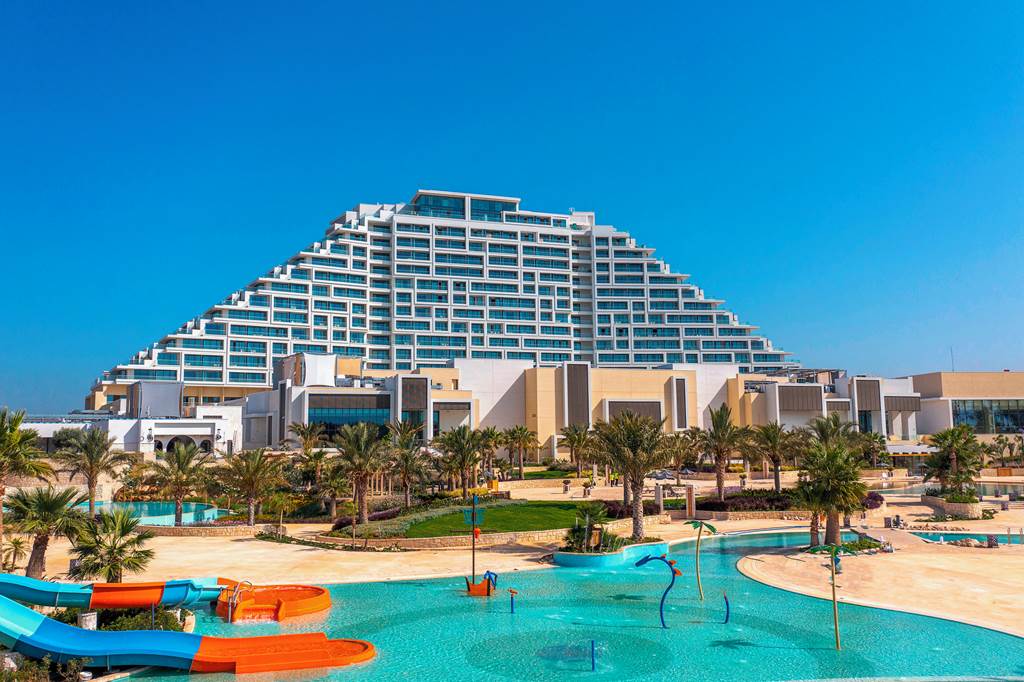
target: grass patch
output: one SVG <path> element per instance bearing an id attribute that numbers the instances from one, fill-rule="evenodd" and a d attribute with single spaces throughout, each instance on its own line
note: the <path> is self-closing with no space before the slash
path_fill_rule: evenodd
<path id="1" fill-rule="evenodd" d="M 566 471 L 548 470 L 544 470 L 540 471 L 533 471 L 525 472 L 525 480 L 540 480 L 563 479 L 576 479 L 577 477 L 575 471 L 570 472 Z"/>
<path id="2" fill-rule="evenodd" d="M 567 502 L 552 502 L 532 501 L 492 507 L 486 510 L 484 522 L 481 526 L 481 533 L 546 530 L 571 527 L 575 522 L 577 504 Z M 461 510 L 412 523 L 406 530 L 406 538 L 420 538 L 467 534 L 471 532 L 470 527 L 464 523 L 464 517 Z"/>

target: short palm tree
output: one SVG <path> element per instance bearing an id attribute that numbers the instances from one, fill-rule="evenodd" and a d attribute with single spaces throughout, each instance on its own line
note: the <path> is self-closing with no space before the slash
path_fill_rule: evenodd
<path id="1" fill-rule="evenodd" d="M 799 448 L 801 437 L 797 432 L 788 430 L 777 422 L 773 421 L 767 424 L 755 427 L 752 431 L 747 444 L 748 451 L 755 458 L 770 464 L 773 470 L 775 492 L 781 492 L 781 468 L 786 460 L 794 457 Z"/>
<path id="2" fill-rule="evenodd" d="M 612 464 L 621 474 L 632 490 L 632 539 L 637 540 L 644 538 L 643 511 L 643 482 L 649 472 L 665 465 L 672 458 L 666 443 L 667 436 L 662 429 L 662 424 L 651 418 L 626 411 L 616 416 L 610 422 L 598 421 L 594 428 L 594 447 L 601 457 Z"/>
<path id="3" fill-rule="evenodd" d="M 24 411 L 13 412 L 5 408 L 0 408 L 0 502 L 6 495 L 6 488 L 11 478 L 19 476 L 34 477 L 43 480 L 52 477 L 53 471 L 49 464 L 41 459 L 42 454 L 36 446 L 37 433 L 31 429 L 21 428 L 25 415 Z M 4 529 L 3 505 L 0 503 L 0 536 Z"/>
<path id="4" fill-rule="evenodd" d="M 337 507 L 338 499 L 348 494 L 351 489 L 350 482 L 343 467 L 335 463 L 333 463 L 324 470 L 319 492 L 327 507 L 327 512 L 332 521 L 337 517 Z"/>
<path id="5" fill-rule="evenodd" d="M 676 475 L 676 484 L 681 486 L 681 471 L 684 467 L 695 466 L 700 456 L 700 429 L 695 426 L 689 429 L 671 434 L 667 446 L 671 454 L 672 462 Z"/>
<path id="6" fill-rule="evenodd" d="M 793 499 L 797 508 L 806 510 L 810 512 L 809 536 L 810 538 L 809 547 L 817 547 L 821 542 L 820 532 L 820 521 L 821 515 L 824 511 L 824 506 L 818 489 L 806 481 L 801 481 L 793 490 Z"/>
<path id="7" fill-rule="evenodd" d="M 588 449 L 591 445 L 592 439 L 589 428 L 585 425 L 581 424 L 571 424 L 561 429 L 560 433 L 561 437 L 561 444 L 569 449 L 570 463 L 575 464 L 576 468 L 577 477 L 581 476 L 582 472 L 582 461 Z"/>
<path id="8" fill-rule="evenodd" d="M 75 539 L 71 554 L 79 561 L 69 573 L 70 577 L 80 580 L 100 579 L 109 583 L 120 583 L 125 575 L 143 572 L 155 556 L 154 550 L 145 548 L 145 544 L 155 536 L 151 531 L 138 529 L 140 521 L 129 509 L 117 508 L 108 513 L 104 513 L 86 523 Z"/>
<path id="9" fill-rule="evenodd" d="M 937 451 L 931 454 L 925 463 L 925 480 L 938 479 L 943 488 L 960 492 L 973 483 L 973 479 L 979 473 L 981 462 L 981 446 L 970 426 L 962 424 L 931 435 L 929 439 Z"/>
<path id="10" fill-rule="evenodd" d="M 831 545 L 840 545 L 840 515 L 850 513 L 862 507 L 863 500 L 867 492 L 867 487 L 860 479 L 860 469 L 858 457 L 854 455 L 841 443 L 827 445 L 817 442 L 811 445 L 804 458 L 802 465 L 806 480 L 826 517 L 825 543 Z"/>
<path id="11" fill-rule="evenodd" d="M 283 471 L 284 461 L 282 457 L 272 454 L 265 448 L 253 450 L 241 451 L 228 456 L 221 466 L 217 468 L 217 475 L 227 488 L 235 492 L 238 497 L 245 500 L 247 505 L 247 524 L 251 526 L 255 525 L 257 504 L 271 494 L 275 488 L 285 483 Z"/>
<path id="12" fill-rule="evenodd" d="M 511 459 L 515 454 L 518 455 L 518 464 L 519 480 L 525 480 L 524 465 L 524 459 L 526 451 L 537 448 L 537 434 L 524 425 L 516 425 L 505 430 L 503 434 L 503 439 Z"/>
<path id="13" fill-rule="evenodd" d="M 411 496 L 412 486 L 423 478 L 426 472 L 425 462 L 419 436 L 422 425 L 404 422 L 389 425 L 391 457 L 390 469 L 403 487 L 404 499 L 404 507 L 411 507 Z"/>
<path id="14" fill-rule="evenodd" d="M 173 450 L 162 453 L 156 462 L 150 463 L 147 468 L 147 477 L 149 482 L 175 502 L 175 526 L 182 526 L 183 501 L 189 496 L 202 489 L 210 473 L 209 465 L 213 462 L 213 454 L 203 452 L 193 443 L 185 444 L 177 443 Z"/>
<path id="15" fill-rule="evenodd" d="M 381 437 L 378 425 L 365 423 L 343 425 L 332 442 L 339 452 L 338 462 L 345 472 L 352 484 L 358 516 L 357 521 L 364 524 L 368 521 L 368 505 L 367 492 L 371 478 L 382 470 L 387 465 L 388 443 Z"/>
<path id="16" fill-rule="evenodd" d="M 450 458 L 457 469 L 461 485 L 463 498 L 467 498 L 470 478 L 474 469 L 482 460 L 482 453 L 485 445 L 484 440 L 480 432 L 465 425 L 461 425 L 443 433 L 434 440 L 434 445 Z"/>
<path id="17" fill-rule="evenodd" d="M 116 439 L 107 436 L 107 432 L 95 428 L 79 431 L 79 436 L 70 442 L 68 447 L 57 452 L 55 458 L 59 464 L 59 470 L 72 476 L 81 476 L 86 482 L 90 517 L 95 514 L 95 503 L 97 487 L 102 476 L 116 476 L 122 468 L 132 465 L 139 458 L 137 454 L 118 451 L 112 449 Z"/>
<path id="18" fill-rule="evenodd" d="M 319 448 L 324 444 L 324 424 L 318 422 L 306 424 L 299 422 L 294 422 L 289 425 L 289 432 L 295 436 L 288 441 L 298 444 L 301 451 L 300 460 L 309 470 L 312 476 L 314 486 L 319 483 L 326 457 L 326 453 Z"/>
<path id="19" fill-rule="evenodd" d="M 702 451 L 710 458 L 715 467 L 717 492 L 719 501 L 725 501 L 725 477 L 726 469 L 732 457 L 736 454 L 744 450 L 751 431 L 746 427 L 737 426 L 732 422 L 731 411 L 727 404 L 722 404 L 719 408 L 711 411 L 710 427 L 700 432 L 700 442 Z"/>
<path id="20" fill-rule="evenodd" d="M 17 536 L 13 536 L 5 538 L 0 548 L 0 569 L 8 573 L 13 573 L 16 569 L 19 562 L 24 559 L 28 552 L 28 549 L 24 538 Z"/>
<path id="21" fill-rule="evenodd" d="M 77 506 L 87 498 L 72 488 L 56 490 L 51 485 L 44 488 L 20 489 L 8 498 L 6 503 L 10 510 L 10 519 L 19 531 L 32 536 L 32 546 L 26 570 L 26 576 L 34 578 L 42 578 L 45 572 L 46 554 L 50 539 L 55 536 L 68 538 L 73 540 L 81 529 L 85 521 L 85 516 Z"/>
<path id="22" fill-rule="evenodd" d="M 491 426 L 480 429 L 483 440 L 483 453 L 485 474 L 489 479 L 494 477 L 494 454 L 496 450 L 502 443 L 502 432 L 495 427 Z"/>
<path id="23" fill-rule="evenodd" d="M 887 453 L 886 439 L 882 434 L 874 432 L 859 433 L 855 445 L 862 451 L 865 462 L 873 468 L 878 468 L 883 461 L 888 461 L 882 459 Z"/>

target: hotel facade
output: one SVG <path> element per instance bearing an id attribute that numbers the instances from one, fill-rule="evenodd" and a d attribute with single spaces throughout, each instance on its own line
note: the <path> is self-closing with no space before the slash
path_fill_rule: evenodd
<path id="1" fill-rule="evenodd" d="M 794 366 L 788 354 L 676 270 L 623 230 L 597 223 L 593 212 L 546 213 L 523 209 L 520 198 L 421 190 L 406 204 L 360 204 L 333 220 L 323 237 L 96 380 L 85 404 L 90 410 L 128 397 L 129 387 L 139 380 L 182 383 L 185 405 L 217 404 L 272 387 L 274 363 L 294 353 L 317 353 L 361 360 L 364 370 L 404 372 L 445 366 L 454 360 L 509 360 L 540 368 L 581 361 L 595 367 L 736 366 L 741 373 L 768 373 Z"/>

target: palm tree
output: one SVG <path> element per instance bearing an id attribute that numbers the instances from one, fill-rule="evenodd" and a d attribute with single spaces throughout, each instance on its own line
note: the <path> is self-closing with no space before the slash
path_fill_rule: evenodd
<path id="1" fill-rule="evenodd" d="M 731 458 L 738 452 L 742 452 L 750 435 L 750 430 L 746 427 L 739 427 L 732 422 L 730 407 L 726 404 L 722 404 L 719 408 L 711 411 L 711 428 L 700 431 L 700 442 L 702 451 L 711 459 L 715 466 L 717 491 L 719 501 L 725 501 L 725 472 Z"/>
<path id="2" fill-rule="evenodd" d="M 581 424 L 571 424 L 561 429 L 562 444 L 566 446 L 569 450 L 570 462 L 576 465 L 577 478 L 582 475 L 582 459 L 591 444 L 591 435 L 588 427 Z"/>
<path id="3" fill-rule="evenodd" d="M 425 474 L 425 462 L 422 452 L 419 435 L 423 425 L 403 421 L 398 423 L 393 423 L 388 426 L 391 442 L 391 470 L 398 479 L 404 489 L 404 506 L 408 509 L 411 505 L 411 490 L 414 483 L 422 479 Z"/>
<path id="4" fill-rule="evenodd" d="M 78 493 L 74 488 L 56 490 L 51 485 L 44 488 L 18 489 L 7 501 L 12 521 L 20 532 L 33 536 L 32 548 L 26 570 L 26 576 L 41 579 L 45 572 L 45 557 L 50 538 L 54 536 L 63 536 L 73 540 L 85 522 L 85 515 L 76 507 L 86 500 L 86 496 Z"/>
<path id="5" fill-rule="evenodd" d="M 942 487 L 961 492 L 972 483 L 980 468 L 981 454 L 981 446 L 970 426 L 962 424 L 933 434 L 929 439 L 937 451 L 931 455 L 925 463 L 926 471 L 925 480 L 938 479 Z"/>
<path id="6" fill-rule="evenodd" d="M 203 488 L 210 473 L 208 467 L 213 460 L 212 454 L 203 452 L 193 443 L 185 444 L 177 443 L 173 450 L 160 454 L 158 461 L 148 464 L 148 478 L 151 484 L 158 488 L 161 493 L 171 498 L 175 503 L 175 526 L 182 526 L 183 503 L 186 497 Z"/>
<path id="7" fill-rule="evenodd" d="M 336 463 L 325 469 L 319 490 L 320 494 L 327 504 L 327 512 L 333 522 L 337 514 L 337 500 L 350 492 L 350 483 L 344 468 Z"/>
<path id="8" fill-rule="evenodd" d="M 218 467 L 218 476 L 228 488 L 234 490 L 247 504 L 247 523 L 251 526 L 255 525 L 257 503 L 269 495 L 278 486 L 285 482 L 283 472 L 284 463 L 282 457 L 270 454 L 266 448 L 243 451 L 228 456 L 222 466 Z"/>
<path id="9" fill-rule="evenodd" d="M 514 453 L 518 455 L 518 462 L 519 480 L 525 480 L 524 465 L 524 458 L 526 451 L 537 448 L 537 434 L 523 425 L 518 425 L 510 427 L 504 431 L 504 442 L 509 451 L 510 459 L 512 458 Z"/>
<path id="10" fill-rule="evenodd" d="M 387 460 L 387 442 L 381 438 L 378 426 L 374 424 L 364 423 L 342 425 L 333 442 L 340 454 L 338 460 L 352 484 L 358 516 L 358 523 L 365 524 L 368 520 L 368 508 L 367 491 L 370 479 L 385 467 Z"/>
<path id="11" fill-rule="evenodd" d="M 0 570 L 9 573 L 13 573 L 16 569 L 19 562 L 24 559 L 28 552 L 25 539 L 18 536 L 12 536 L 5 539 L 0 547 Z"/>
<path id="12" fill-rule="evenodd" d="M 783 464 L 799 447 L 800 435 L 796 432 L 787 430 L 777 422 L 773 421 L 767 424 L 755 427 L 752 432 L 747 444 L 749 453 L 759 460 L 772 464 L 774 479 L 774 487 L 776 492 L 781 492 L 781 468 Z"/>
<path id="13" fill-rule="evenodd" d="M 145 548 L 145 544 L 155 536 L 151 531 L 138 529 L 140 519 L 132 514 L 130 509 L 118 508 L 109 513 L 104 513 L 87 523 L 75 539 L 71 552 L 78 562 L 69 574 L 73 579 L 84 580 L 99 578 L 108 583 L 120 583 L 125 575 L 144 571 L 155 555 L 154 550 Z"/>
<path id="14" fill-rule="evenodd" d="M 600 421 L 595 424 L 594 433 L 595 448 L 603 458 L 612 463 L 632 488 L 632 537 L 636 542 L 644 537 L 642 483 L 649 472 L 665 465 L 672 456 L 666 445 L 667 436 L 662 429 L 662 424 L 651 418 L 627 411 L 618 415 L 609 422 Z"/>
<path id="15" fill-rule="evenodd" d="M 434 442 L 435 446 L 451 458 L 459 473 L 463 498 L 468 498 L 468 483 L 472 471 L 480 462 L 484 444 L 484 440 L 480 432 L 465 425 L 461 425 L 441 434 Z"/>
<path id="16" fill-rule="evenodd" d="M 839 412 L 832 412 L 826 417 L 816 417 L 808 424 L 807 433 L 811 438 L 826 446 L 839 445 L 849 446 L 856 437 L 857 433 L 855 426 L 852 422 L 843 420 Z"/>
<path id="17" fill-rule="evenodd" d="M 863 453 L 864 459 L 873 468 L 878 468 L 880 457 L 887 453 L 886 440 L 882 434 L 874 432 L 858 433 L 857 445 Z"/>
<path id="18" fill-rule="evenodd" d="M 823 505 L 818 489 L 806 481 L 801 481 L 793 491 L 794 502 L 798 508 L 809 510 L 810 514 L 809 534 L 810 538 L 809 547 L 817 547 L 820 543 L 820 517 L 823 511 Z"/>
<path id="19" fill-rule="evenodd" d="M 483 441 L 483 456 L 487 479 L 496 478 L 494 474 L 494 456 L 495 450 L 502 444 L 502 432 L 495 427 L 489 426 L 480 430 Z"/>
<path id="20" fill-rule="evenodd" d="M 324 444 L 324 424 L 319 422 L 306 424 L 299 422 L 294 422 L 289 425 L 289 431 L 296 436 L 288 441 L 298 444 L 301 450 L 300 460 L 304 466 L 309 468 L 313 476 L 314 486 L 319 484 L 326 457 L 326 452 L 317 449 Z"/>
<path id="21" fill-rule="evenodd" d="M 53 475 L 52 467 L 40 458 L 42 454 L 35 445 L 37 434 L 34 430 L 21 428 L 25 415 L 24 411 L 12 412 L 6 408 L 0 408 L 0 537 L 4 529 L 3 507 L 2 502 L 6 494 L 6 488 L 10 479 L 16 476 L 34 477 L 44 480 Z"/>
<path id="22" fill-rule="evenodd" d="M 700 571 L 700 551 L 702 535 L 705 529 L 711 534 L 717 533 L 717 529 L 713 526 L 701 520 L 694 520 L 688 522 L 690 526 L 698 530 L 697 538 L 695 544 L 695 574 L 700 600 L 704 600 Z"/>
<path id="23" fill-rule="evenodd" d="M 66 448 L 57 452 L 55 458 L 60 464 L 60 471 L 73 476 L 78 475 L 85 479 L 88 495 L 89 516 L 94 516 L 96 492 L 100 478 L 105 475 L 114 477 L 123 466 L 130 466 L 139 459 L 137 454 L 111 450 L 116 439 L 108 436 L 106 432 L 94 428 L 78 431 L 79 436 L 71 441 Z"/>
<path id="24" fill-rule="evenodd" d="M 826 445 L 816 441 L 810 448 L 804 458 L 802 465 L 806 480 L 826 517 L 825 544 L 840 545 L 840 515 L 850 513 L 860 508 L 868 489 L 860 479 L 860 469 L 858 459 L 841 443 Z"/>
<path id="25" fill-rule="evenodd" d="M 684 431 L 676 432 L 670 435 L 668 445 L 676 475 L 676 485 L 681 485 L 681 470 L 685 467 L 696 465 L 699 456 L 700 442 L 700 428 L 692 427 Z"/>

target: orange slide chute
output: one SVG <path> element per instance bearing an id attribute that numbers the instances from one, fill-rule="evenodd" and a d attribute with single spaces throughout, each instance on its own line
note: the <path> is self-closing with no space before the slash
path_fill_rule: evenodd
<path id="1" fill-rule="evenodd" d="M 323 632 L 317 633 L 235 638 L 204 637 L 193 660 L 191 672 L 229 672 L 238 674 L 345 666 L 370 660 L 376 655 L 375 647 L 368 641 L 349 639 L 328 639 Z"/>
<path id="2" fill-rule="evenodd" d="M 97 583 L 93 585 L 89 607 L 93 609 L 102 608 L 120 609 L 160 604 L 165 587 L 165 582 L 152 582 L 148 583 Z"/>
<path id="3" fill-rule="evenodd" d="M 331 607 L 331 599 L 328 591 L 320 587 L 304 585 L 287 585 L 247 586 L 243 585 L 236 590 L 234 586 L 230 586 L 221 593 L 217 601 L 216 611 L 218 615 L 233 622 L 241 620 L 283 620 L 325 611 Z"/>

